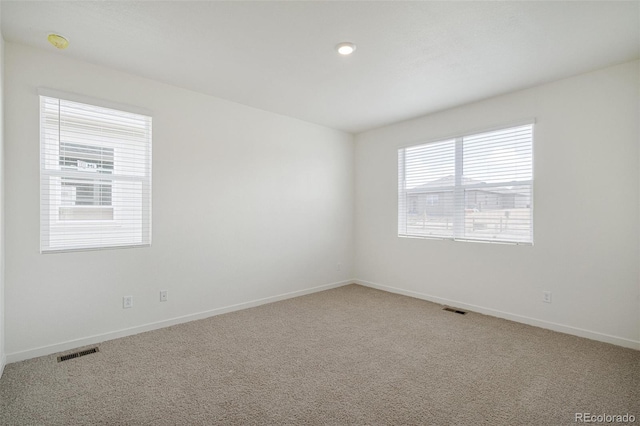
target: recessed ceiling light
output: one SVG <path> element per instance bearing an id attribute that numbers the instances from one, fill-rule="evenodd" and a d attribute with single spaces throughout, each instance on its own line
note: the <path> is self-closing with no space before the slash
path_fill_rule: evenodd
<path id="1" fill-rule="evenodd" d="M 342 42 L 337 45 L 336 48 L 339 54 L 344 55 L 349 55 L 353 53 L 356 49 L 356 45 L 354 43 L 348 42 Z"/>
<path id="2" fill-rule="evenodd" d="M 68 39 L 61 35 L 53 33 L 52 33 L 48 35 L 47 40 L 55 47 L 59 49 L 63 49 L 67 48 L 69 43 Z"/>

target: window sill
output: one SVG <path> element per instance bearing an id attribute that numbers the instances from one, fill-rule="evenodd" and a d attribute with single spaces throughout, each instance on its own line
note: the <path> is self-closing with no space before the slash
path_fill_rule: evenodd
<path id="1" fill-rule="evenodd" d="M 494 244 L 509 245 L 530 246 L 534 246 L 533 242 L 505 241 L 507 240 L 488 240 L 468 238 L 460 238 L 444 237 L 432 236 L 414 235 L 398 234 L 399 238 L 415 239 L 430 240 L 441 240 L 457 242 L 470 242 L 477 243 Z"/>

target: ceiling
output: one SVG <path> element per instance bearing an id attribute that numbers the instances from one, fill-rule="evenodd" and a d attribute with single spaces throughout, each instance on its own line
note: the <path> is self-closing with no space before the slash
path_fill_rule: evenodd
<path id="1" fill-rule="evenodd" d="M 236 102 L 356 134 L 380 126 L 622 62 L 640 58 L 640 2 L 454 2 L 284 1 L 280 2 L 210 1 L 39 2 L 2 0 L 1 7 L 3 36 L 7 41 L 21 43 Z M 58 32 L 70 38 L 69 48 L 58 52 L 45 41 L 49 32 Z M 345 40 L 356 43 L 357 50 L 350 58 L 337 55 L 334 45 Z"/>

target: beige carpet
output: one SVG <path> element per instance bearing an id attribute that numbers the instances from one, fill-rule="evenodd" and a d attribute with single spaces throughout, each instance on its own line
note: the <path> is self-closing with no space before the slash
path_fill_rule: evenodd
<path id="1" fill-rule="evenodd" d="M 353 285 L 99 344 L 99 353 L 59 363 L 54 355 L 8 365 L 0 382 L 0 425 L 93 425 L 328 424 L 537 425 L 574 424 L 575 412 L 598 414 L 633 414 L 640 424 L 640 352 L 472 313 L 464 316 L 442 310 L 440 305 Z"/>

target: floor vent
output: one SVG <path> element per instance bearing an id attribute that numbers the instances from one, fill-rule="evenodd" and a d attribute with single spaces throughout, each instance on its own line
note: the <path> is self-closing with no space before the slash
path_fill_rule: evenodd
<path id="1" fill-rule="evenodd" d="M 453 312 L 459 314 L 464 315 L 468 312 L 457 309 L 449 307 L 445 307 L 442 309 L 449 312 Z"/>
<path id="2" fill-rule="evenodd" d="M 62 362 L 67 360 L 76 358 L 95 353 L 99 351 L 98 347 L 95 347 L 90 349 L 70 354 L 62 356 L 61 356 L 57 358 L 58 362 Z"/>

